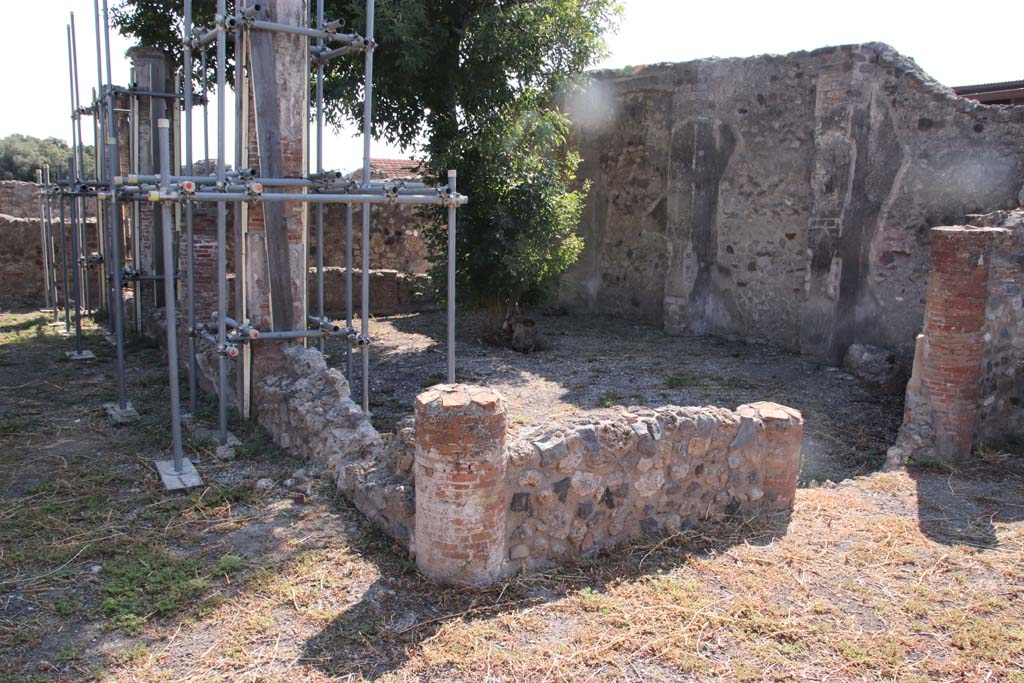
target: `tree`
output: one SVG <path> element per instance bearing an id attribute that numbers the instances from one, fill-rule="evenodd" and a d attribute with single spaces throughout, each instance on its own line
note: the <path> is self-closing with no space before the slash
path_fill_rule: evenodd
<path id="1" fill-rule="evenodd" d="M 71 153 L 69 145 L 62 139 L 52 137 L 43 139 L 21 134 L 12 134 L 0 140 L 0 180 L 18 180 L 36 182 L 36 170 L 47 164 L 51 167 L 51 179 L 56 179 L 58 172 L 63 173 Z M 93 146 L 85 146 L 83 156 L 84 178 L 95 178 Z"/>
<path id="2" fill-rule="evenodd" d="M 418 148 L 434 180 L 445 183 L 447 168 L 459 169 L 459 190 L 472 199 L 459 213 L 457 276 L 461 301 L 486 305 L 496 313 L 511 304 L 536 302 L 578 257 L 583 243 L 575 233 L 587 188 L 576 183 L 577 155 L 567 148 L 568 120 L 554 103 L 577 84 L 582 71 L 605 52 L 604 36 L 621 13 L 617 0 L 378 0 L 376 10 L 373 134 L 407 148 Z M 174 47 L 173 29 L 179 26 L 165 1 L 157 0 L 125 0 L 115 14 L 120 27 L 148 44 Z M 326 69 L 325 97 L 329 116 L 334 122 L 362 120 L 362 60 L 336 59 Z M 326 0 L 326 17 L 345 19 L 348 26 L 362 32 L 365 22 L 364 0 Z M 445 267 L 446 224 L 442 212 L 436 212 L 428 236 L 436 277 Z M 205 13 L 211 0 L 196 1 Z"/>

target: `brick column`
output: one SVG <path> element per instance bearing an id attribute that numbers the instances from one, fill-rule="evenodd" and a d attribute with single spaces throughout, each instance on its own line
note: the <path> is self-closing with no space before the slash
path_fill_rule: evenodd
<path id="1" fill-rule="evenodd" d="M 991 230 L 954 227 L 935 227 L 931 231 L 931 258 L 925 315 L 923 354 L 919 369 L 922 390 L 926 393 L 932 410 L 935 451 L 940 458 L 955 460 L 970 457 L 977 423 L 982 363 L 982 330 L 985 318 L 990 257 L 993 235 Z"/>
<path id="2" fill-rule="evenodd" d="M 420 394 L 415 403 L 416 437 L 415 466 L 416 507 L 415 540 L 417 567 L 428 577 L 441 583 L 485 585 L 501 577 L 505 555 L 506 497 L 505 407 L 501 396 L 489 389 L 463 385 L 438 385 Z"/>
<path id="3" fill-rule="evenodd" d="M 756 402 L 737 407 L 737 413 L 762 420 L 765 424 L 767 441 L 763 475 L 764 507 L 770 511 L 791 510 L 794 504 L 801 461 L 801 449 L 803 430 L 803 421 L 802 414 L 793 408 L 770 402 Z"/>

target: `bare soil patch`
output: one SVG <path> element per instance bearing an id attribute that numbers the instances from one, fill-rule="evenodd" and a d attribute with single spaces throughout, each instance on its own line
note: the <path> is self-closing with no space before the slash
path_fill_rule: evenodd
<path id="1" fill-rule="evenodd" d="M 773 401 L 802 410 L 806 423 L 801 478 L 802 482 L 838 480 L 878 470 L 902 420 L 903 396 L 883 394 L 841 369 L 767 345 L 705 337 L 671 337 L 656 328 L 614 318 L 574 315 L 537 317 L 547 341 L 546 350 L 526 355 L 505 348 L 487 345 L 479 339 L 480 315 L 460 316 L 457 327 L 457 379 L 498 389 L 507 399 L 511 428 L 526 434 L 560 422 L 609 417 L 634 406 L 713 405 L 731 408 L 757 400 Z M 445 380 L 445 316 L 440 312 L 375 318 L 372 330 L 374 343 L 371 355 L 371 408 L 377 427 L 390 431 L 398 420 L 411 414 L 414 398 L 423 388 Z M 340 347 L 330 347 L 333 365 L 344 366 Z"/>

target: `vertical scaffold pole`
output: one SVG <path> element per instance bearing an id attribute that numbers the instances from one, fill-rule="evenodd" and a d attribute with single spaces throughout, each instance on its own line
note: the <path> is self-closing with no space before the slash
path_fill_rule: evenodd
<path id="1" fill-rule="evenodd" d="M 45 309 L 50 310 L 55 307 L 55 303 L 52 298 L 51 293 L 49 261 L 49 251 L 47 246 L 46 229 L 46 215 L 45 210 L 46 196 L 50 189 L 43 184 L 43 173 L 42 168 L 36 169 L 36 182 L 39 193 L 40 244 L 44 285 Z"/>
<path id="2" fill-rule="evenodd" d="M 81 305 L 78 295 L 80 288 L 80 270 L 76 268 L 74 272 L 74 290 L 76 294 L 75 303 L 75 356 L 79 358 L 83 356 L 81 320 Z M 72 242 L 71 253 L 78 254 L 80 246 L 80 234 L 73 228 L 76 209 L 75 204 L 71 203 L 72 215 Z M 73 156 L 69 160 L 69 177 L 75 177 L 77 173 L 76 163 Z M 63 232 L 63 205 L 61 211 L 62 244 L 66 244 Z M 68 288 L 67 273 L 65 269 L 65 288 Z"/>
<path id="3" fill-rule="evenodd" d="M 192 202 L 187 202 L 185 210 L 186 252 L 186 318 L 189 337 L 188 342 L 189 413 L 194 417 L 196 413 L 197 389 L 197 376 L 195 325 L 194 231 Z M 183 27 L 183 87 L 184 99 L 183 103 L 185 159 L 185 174 L 190 176 L 194 175 L 192 143 L 193 72 L 192 65 L 192 0 L 184 0 Z"/>
<path id="4" fill-rule="evenodd" d="M 183 471 L 182 434 L 181 430 L 178 364 L 177 329 L 174 257 L 173 249 L 174 241 L 172 207 L 168 201 L 162 201 L 161 205 L 163 225 L 162 236 L 163 248 L 164 290 L 169 384 L 174 474 L 181 475 Z M 158 131 L 160 150 L 160 165 L 161 187 L 168 187 L 170 183 L 170 123 L 168 119 L 158 119 Z"/>
<path id="5" fill-rule="evenodd" d="M 110 270 L 112 277 L 112 296 L 110 300 L 110 312 L 113 323 L 118 393 L 118 411 L 125 411 L 129 409 L 126 392 L 124 352 L 122 279 L 121 236 L 120 216 L 114 179 L 118 175 L 119 155 L 111 70 L 108 5 L 107 0 L 103 0 L 103 15 L 107 93 L 107 120 L 106 131 L 107 165 L 110 205 L 109 228 L 111 257 Z"/>
<path id="6" fill-rule="evenodd" d="M 96 178 L 99 182 L 104 175 L 107 162 L 106 145 L 106 110 L 104 106 L 104 85 L 102 69 L 102 38 L 98 0 L 94 0 L 96 46 L 97 90 L 93 92 L 93 100 L 96 106 L 94 148 L 96 159 Z M 102 241 L 111 246 L 113 236 L 109 231 L 110 218 L 108 208 L 97 195 L 97 234 L 106 236 Z M 108 277 L 101 282 L 101 287 L 105 290 L 108 303 L 108 311 L 112 311 L 114 299 L 113 276 L 114 268 L 105 255 L 104 259 Z"/>
<path id="7" fill-rule="evenodd" d="M 353 327 L 353 208 L 352 203 L 346 203 L 346 254 L 345 258 L 346 284 L 346 327 L 350 332 Z M 351 336 L 346 336 L 345 342 L 346 350 L 346 377 L 351 388 L 353 380 L 353 366 Z"/>
<path id="8" fill-rule="evenodd" d="M 74 240 L 74 217 L 70 222 L 74 243 L 72 252 L 68 252 L 65 228 L 65 198 L 62 193 L 60 200 L 59 207 L 60 232 L 63 273 L 63 288 L 65 295 L 64 315 L 65 319 L 65 334 L 70 334 L 70 293 L 68 277 L 68 269 L 69 253 L 78 254 L 77 240 Z M 75 304 L 77 310 L 79 306 L 78 293 L 78 268 L 72 268 L 75 275 Z M 80 340 L 76 338 L 76 346 L 80 345 Z M 73 201 L 70 209 L 75 210 Z M 74 174 L 72 169 L 68 176 Z"/>
<path id="9" fill-rule="evenodd" d="M 72 97 L 74 136 L 74 173 L 70 176 L 77 180 L 84 179 L 84 156 L 83 149 L 84 145 L 82 133 L 79 74 L 77 59 L 77 39 L 74 12 L 70 16 L 70 53 L 69 57 L 71 65 Z M 82 267 L 86 268 L 81 286 L 83 293 L 83 301 L 87 309 L 92 309 L 91 301 L 90 280 L 88 276 L 88 232 L 85 214 L 85 199 L 77 196 L 75 200 L 80 247 L 83 258 L 81 262 Z"/>
<path id="10" fill-rule="evenodd" d="M 455 381 L 455 323 L 456 301 L 456 264 L 455 260 L 456 246 L 456 207 L 453 203 L 448 208 L 447 301 L 447 382 L 452 385 Z M 453 197 L 456 192 L 456 186 L 457 174 L 456 170 L 448 170 L 448 191 Z"/>
<path id="11" fill-rule="evenodd" d="M 51 197 L 48 192 L 45 198 L 45 206 L 44 210 L 46 243 L 49 265 L 49 277 L 53 307 L 53 323 L 59 323 L 59 308 L 57 290 L 57 277 L 56 248 L 53 233 L 53 222 Z M 51 187 L 50 169 L 48 164 L 43 165 L 43 180 L 47 188 Z M 65 285 L 63 293 L 65 314 L 67 317 L 68 305 L 68 293 Z M 62 253 L 63 266 L 66 273 L 68 255 L 66 249 Z M 63 220 L 61 227 L 63 235 Z"/>
<path id="12" fill-rule="evenodd" d="M 72 153 L 67 165 L 67 180 L 70 191 L 77 192 L 79 183 L 77 162 L 79 145 L 78 134 L 80 128 L 76 130 L 77 111 L 76 106 L 76 81 L 74 67 L 73 12 L 70 17 L 72 23 L 66 26 L 67 40 L 70 96 Z M 74 282 L 74 297 L 77 309 L 83 301 L 88 308 L 88 298 L 82 295 L 82 269 L 88 263 L 81 252 L 82 248 L 80 217 L 78 210 L 80 199 L 72 195 L 70 199 L 70 223 L 69 228 L 73 234 L 72 243 Z M 66 263 L 70 260 L 67 256 L 63 216 L 61 222 L 61 241 Z M 65 333 L 70 335 L 70 314 L 66 307 L 65 314 Z M 67 292 L 68 285 L 67 271 L 64 275 L 64 287 Z M 80 344 L 80 340 L 75 341 Z"/>
<path id="13" fill-rule="evenodd" d="M 209 114 L 208 110 L 209 90 L 207 49 L 205 46 L 201 48 L 201 76 L 202 88 L 204 95 L 202 106 L 203 114 L 203 139 L 204 161 L 204 170 L 203 175 L 209 175 L 210 171 L 209 164 L 210 159 L 209 144 Z"/>
<path id="14" fill-rule="evenodd" d="M 369 277 L 370 217 L 371 204 L 365 202 L 362 206 L 362 278 L 361 301 L 361 319 L 362 405 L 363 412 L 368 416 L 369 412 Z M 367 188 L 370 184 L 370 162 L 372 126 L 373 65 L 374 42 L 373 44 L 375 0 L 366 0 L 366 29 L 365 74 L 363 120 L 363 183 Z"/>
<path id="15" fill-rule="evenodd" d="M 324 205 L 318 203 L 315 208 L 316 214 L 316 222 L 317 314 L 320 319 L 324 319 Z M 315 90 L 316 104 L 316 124 L 317 128 L 316 149 L 316 160 L 317 172 L 321 178 L 323 177 L 324 93 L 324 66 L 322 61 L 318 60 L 317 65 Z M 322 31 L 324 26 L 324 0 L 317 0 L 317 29 Z M 323 50 L 324 42 L 322 37 L 317 39 L 317 46 L 319 50 Z M 321 336 L 320 343 L 320 351 L 324 351 L 325 340 Z"/>
<path id="16" fill-rule="evenodd" d="M 97 194 L 95 202 L 96 233 L 98 250 L 104 257 L 100 265 L 100 276 L 98 280 L 100 292 L 100 306 L 109 301 L 109 276 L 105 251 L 106 244 L 104 227 L 107 223 L 102 199 Z M 93 121 L 94 147 L 94 164 L 93 168 L 94 176 L 98 181 L 102 176 L 105 161 L 103 153 L 104 149 L 102 142 L 103 111 L 94 88 L 91 93 L 94 106 Z"/>
<path id="17" fill-rule="evenodd" d="M 217 283 L 218 315 L 217 319 L 218 331 L 218 407 L 219 435 L 221 443 L 226 443 L 227 437 L 228 375 L 227 371 L 226 344 L 226 312 L 227 302 L 226 279 L 226 206 L 223 200 L 217 202 Z M 217 162 L 216 179 L 219 188 L 223 189 L 225 182 L 225 122 L 227 101 L 226 92 L 226 33 L 225 28 L 226 0 L 217 0 L 217 31 L 216 35 L 217 55 L 217 86 L 218 100 L 217 123 Z"/>

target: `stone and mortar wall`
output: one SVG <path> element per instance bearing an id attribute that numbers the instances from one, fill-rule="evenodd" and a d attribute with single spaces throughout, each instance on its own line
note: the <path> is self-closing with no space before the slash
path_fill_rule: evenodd
<path id="1" fill-rule="evenodd" d="M 39 202 L 34 183 L 20 181 L 0 181 L 0 308 L 42 307 L 46 299 L 44 284 Z M 63 276 L 62 263 L 63 255 L 59 229 L 59 207 L 55 203 L 51 208 L 57 275 L 56 281 L 59 301 L 63 301 Z M 85 208 L 89 252 L 97 251 L 94 203 L 86 201 Z M 90 291 L 96 301 L 100 285 L 98 268 L 91 268 L 89 280 Z M 73 273 L 69 272 L 69 285 L 72 281 Z M 70 233 L 67 238 L 70 250 Z"/>
<path id="2" fill-rule="evenodd" d="M 907 361 L 923 317 L 929 254 L 929 227 L 960 222 L 966 214 L 1015 206 L 1024 176 L 1024 107 L 988 107 L 960 98 L 925 75 L 912 61 L 879 43 L 744 59 L 716 59 L 595 73 L 589 93 L 566 103 L 583 160 L 579 175 L 592 183 L 581 227 L 586 246 L 578 265 L 564 283 L 562 299 L 590 310 L 650 321 L 678 334 L 722 334 L 770 341 L 836 363 L 853 342 L 889 348 Z"/>
<path id="3" fill-rule="evenodd" d="M 551 433 L 534 441 L 511 444 L 507 483 L 510 495 L 507 531 L 508 560 L 513 567 L 537 568 L 592 552 L 638 536 L 675 531 L 740 511 L 788 509 L 792 504 L 799 470 L 802 417 L 798 411 L 774 404 L 762 403 L 743 406 L 734 411 L 712 407 L 667 407 L 623 415 L 614 420 L 586 423 Z"/>
<path id="4" fill-rule="evenodd" d="M 415 275 L 393 270 L 370 269 L 369 274 L 370 304 L 372 315 L 385 315 L 416 312 L 432 308 L 434 303 L 425 275 Z M 326 316 L 338 320 L 344 320 L 346 312 L 346 272 L 344 268 L 324 267 L 324 304 Z M 353 309 L 358 315 L 361 305 L 361 270 L 353 268 Z M 317 298 L 316 268 L 310 268 L 308 277 L 310 310 L 315 314 Z"/>
<path id="5" fill-rule="evenodd" d="M 443 582 L 483 584 L 522 569 L 535 569 L 582 556 L 638 536 L 687 528 L 737 512 L 772 512 L 792 508 L 799 469 L 803 421 L 799 411 L 772 403 L 751 403 L 733 411 L 721 408 L 668 407 L 623 415 L 617 419 L 568 425 L 528 439 L 506 435 L 503 399 L 489 389 L 459 385 L 437 385 L 417 397 L 416 422 L 403 424 L 396 433 L 367 440 L 363 448 L 336 455 L 330 465 L 336 471 L 339 489 L 375 523 L 414 554 L 423 573 Z"/>
<path id="6" fill-rule="evenodd" d="M 1024 210 L 974 217 L 974 221 L 987 227 L 957 226 L 932 229 L 932 264 L 923 332 L 917 338 L 913 372 L 907 387 L 905 415 L 895 446 L 889 450 L 889 466 L 897 466 L 909 459 L 934 458 L 949 462 L 966 461 L 976 446 L 1021 436 L 1024 419 L 1024 305 Z"/>
<path id="7" fill-rule="evenodd" d="M 418 207 L 411 205 L 371 205 L 370 264 L 372 269 L 394 270 L 405 273 L 420 274 L 425 273 L 429 267 L 427 248 L 423 235 L 424 221 L 416 215 Z M 345 267 L 346 229 L 346 208 L 342 205 L 327 205 L 325 209 L 324 232 L 324 260 L 326 266 Z M 362 208 L 358 205 L 353 208 L 353 263 L 356 268 L 361 264 L 362 252 Z M 309 262 L 315 265 L 315 240 L 311 240 L 311 251 Z M 315 219 L 311 219 L 310 224 L 315 226 Z"/>
<path id="8" fill-rule="evenodd" d="M 0 214 L 0 308 L 40 307 L 44 305 L 46 299 L 42 247 L 40 237 L 40 219 L 36 218 L 21 218 L 5 214 Z"/>
<path id="9" fill-rule="evenodd" d="M 979 424 L 976 439 L 977 443 L 997 442 L 1010 436 L 1024 436 L 1024 209 L 978 217 L 974 219 L 976 225 L 1002 229 L 995 236 L 991 256 L 982 340 L 983 344 L 980 384 Z"/>

